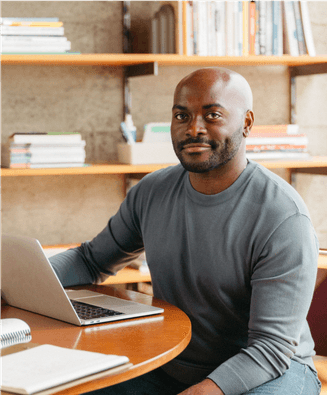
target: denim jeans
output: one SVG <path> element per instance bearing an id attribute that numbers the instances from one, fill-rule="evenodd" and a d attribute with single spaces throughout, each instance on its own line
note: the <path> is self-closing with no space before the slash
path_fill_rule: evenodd
<path id="1" fill-rule="evenodd" d="M 254 394 L 263 395 L 319 395 L 321 386 L 316 374 L 307 365 L 303 365 L 295 361 L 291 361 L 291 365 L 284 375 L 246 392 L 242 395 Z M 89 392 L 88 395 L 176 395 L 185 390 L 188 386 L 174 379 L 169 376 L 159 368 L 142 376 L 136 378 L 123 383 L 95 391 Z"/>

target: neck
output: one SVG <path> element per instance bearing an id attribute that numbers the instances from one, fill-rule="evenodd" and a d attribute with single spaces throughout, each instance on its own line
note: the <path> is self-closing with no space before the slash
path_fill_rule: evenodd
<path id="1" fill-rule="evenodd" d="M 244 153 L 240 158 L 236 157 L 224 165 L 220 167 L 205 173 L 197 173 L 189 172 L 189 176 L 192 187 L 197 191 L 203 194 L 210 195 L 219 193 L 223 191 L 233 184 L 247 166 L 247 160 Z"/>

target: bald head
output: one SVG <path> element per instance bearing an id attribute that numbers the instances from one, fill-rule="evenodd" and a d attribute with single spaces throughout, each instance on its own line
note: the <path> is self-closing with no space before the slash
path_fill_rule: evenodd
<path id="1" fill-rule="evenodd" d="M 200 69 L 186 76 L 180 81 L 175 90 L 174 100 L 175 100 L 181 91 L 192 90 L 195 86 L 198 91 L 207 91 L 211 89 L 214 90 L 218 89 L 224 91 L 224 94 L 245 112 L 252 109 L 253 105 L 253 100 L 252 91 L 248 83 L 244 77 L 237 73 L 228 69 L 216 67 L 218 68 L 206 68 Z"/>

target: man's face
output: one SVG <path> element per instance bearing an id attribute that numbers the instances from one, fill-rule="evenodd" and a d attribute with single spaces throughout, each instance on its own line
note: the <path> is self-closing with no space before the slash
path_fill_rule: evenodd
<path id="1" fill-rule="evenodd" d="M 178 158 L 186 170 L 196 173 L 204 173 L 222 166 L 231 160 L 236 156 L 243 141 L 244 109 L 235 91 L 226 86 L 226 82 L 202 79 L 198 81 L 187 82 L 177 89 L 175 93 L 174 102 L 172 113 L 171 133 L 174 150 Z"/>

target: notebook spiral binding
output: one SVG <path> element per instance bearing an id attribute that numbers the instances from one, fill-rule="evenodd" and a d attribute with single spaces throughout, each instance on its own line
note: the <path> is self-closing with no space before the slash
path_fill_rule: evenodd
<path id="1" fill-rule="evenodd" d="M 6 339 L 2 338 L 0 340 L 1 344 L 1 348 L 5 348 L 10 346 L 22 343 L 27 343 L 32 340 L 32 336 L 27 334 L 28 333 L 25 333 L 20 336 L 15 336 L 7 337 Z"/>

